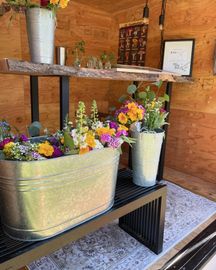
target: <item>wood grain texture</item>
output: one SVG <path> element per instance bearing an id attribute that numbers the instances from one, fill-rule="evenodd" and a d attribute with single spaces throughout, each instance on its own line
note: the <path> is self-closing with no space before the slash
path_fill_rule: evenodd
<path id="1" fill-rule="evenodd" d="M 193 82 L 191 78 L 178 76 L 172 73 L 156 70 L 149 70 L 146 68 L 142 70 L 142 74 L 138 69 L 139 72 L 124 72 L 118 71 L 114 68 L 110 69 L 104 69 L 76 68 L 68 66 L 53 65 L 47 64 L 36 64 L 31 62 L 15 60 L 7 59 L 2 59 L 0 62 L 0 73 L 5 74 L 9 74 L 39 76 L 68 76 L 78 78 L 83 78 L 105 80 L 132 81 L 152 81 L 150 82 L 161 81 L 178 82 L 182 83 L 184 82 L 189 83 Z"/>
<path id="2" fill-rule="evenodd" d="M 212 183 L 216 182 L 215 172 L 216 170 L 216 142 L 215 138 L 216 134 L 215 126 L 216 118 L 216 78 L 213 74 L 213 63 L 215 46 L 216 26 L 216 15 L 215 17 L 216 2 L 212 0 L 201 1 L 197 0 L 186 1 L 170 0 L 167 4 L 166 20 L 164 38 L 169 39 L 195 38 L 196 43 L 193 70 L 193 77 L 195 81 L 193 84 L 174 84 L 171 108 L 172 108 L 171 114 L 166 156 L 166 166 L 174 169 L 203 179 Z M 160 13 L 161 1 L 149 0 L 150 14 L 150 20 L 147 45 L 146 65 L 157 68 L 159 67 L 160 59 L 160 32 L 158 28 L 158 17 Z M 118 24 L 130 21 L 134 18 L 136 20 L 142 18 L 143 2 L 141 4 L 132 8 L 118 11 L 115 16 L 117 24 L 116 29 L 116 35 L 118 38 Z M 115 101 L 126 91 L 127 83 L 123 84 L 113 81 L 112 86 Z M 115 103 L 113 102 L 110 97 L 110 103 Z"/>

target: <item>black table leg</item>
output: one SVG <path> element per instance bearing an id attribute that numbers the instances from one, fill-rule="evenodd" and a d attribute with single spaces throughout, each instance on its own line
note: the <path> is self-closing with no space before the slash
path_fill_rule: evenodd
<path id="1" fill-rule="evenodd" d="M 163 129 L 164 129 L 165 133 L 165 137 L 162 146 L 160 158 L 158 170 L 157 180 L 159 181 L 163 180 L 163 176 L 164 168 L 165 159 L 166 143 L 167 139 L 168 125 L 165 125 Z M 165 107 L 164 107 L 167 112 L 170 112 L 171 97 L 172 87 L 172 82 L 167 82 L 166 93 L 168 96 L 169 94 L 170 101 L 165 103 Z M 169 118 L 169 114 L 167 120 L 167 122 Z"/>
<path id="2" fill-rule="evenodd" d="M 38 77 L 36 76 L 30 76 L 30 90 L 31 96 L 30 94 L 31 100 L 31 120 L 32 122 L 37 121 L 39 121 L 39 102 L 38 85 Z"/>
<path id="3" fill-rule="evenodd" d="M 132 212 L 124 216 L 119 219 L 119 226 L 129 234 L 157 254 L 162 252 L 163 245 L 164 225 L 165 220 L 166 198 L 166 192 L 162 191 L 160 195 L 143 206 Z"/>
<path id="4" fill-rule="evenodd" d="M 60 129 L 62 129 L 64 125 L 64 121 L 66 117 L 69 113 L 69 77 L 65 76 L 61 76 L 60 79 Z"/>

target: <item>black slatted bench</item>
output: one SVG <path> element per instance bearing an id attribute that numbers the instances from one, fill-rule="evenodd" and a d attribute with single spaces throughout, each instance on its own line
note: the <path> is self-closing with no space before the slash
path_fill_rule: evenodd
<path id="1" fill-rule="evenodd" d="M 94 218 L 59 235 L 49 239 L 37 242 L 27 242 L 17 241 L 10 238 L 3 232 L 2 228 L 0 228 L 0 270 L 16 270 L 21 267 L 64 246 L 65 245 L 82 237 L 87 234 L 96 230 L 108 223 L 116 219 L 119 219 L 119 226 L 135 238 L 148 247 L 158 255 L 162 250 L 166 200 L 166 185 L 158 184 L 152 187 L 145 188 L 137 186 L 132 183 L 132 174 L 131 170 L 119 170 L 114 206 L 107 212 Z"/>

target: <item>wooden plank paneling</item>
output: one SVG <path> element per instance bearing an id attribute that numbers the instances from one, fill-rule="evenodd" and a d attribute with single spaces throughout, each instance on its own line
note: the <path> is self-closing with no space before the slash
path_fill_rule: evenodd
<path id="1" fill-rule="evenodd" d="M 205 181 L 216 182 L 215 174 L 216 168 L 216 131 L 215 127 L 216 117 L 216 78 L 213 74 L 213 60 L 216 32 L 216 18 L 215 14 L 216 6 L 216 1 L 212 0 L 203 1 L 197 0 L 186 1 L 170 0 L 167 5 L 165 32 L 165 39 L 191 38 L 195 38 L 196 41 L 193 71 L 194 84 L 181 85 L 175 84 L 173 89 L 172 108 L 168 138 L 166 158 L 166 166 L 204 179 Z M 150 20 L 147 45 L 146 65 L 158 68 L 160 57 L 160 32 L 158 28 L 158 17 L 160 13 L 161 5 L 161 1 L 153 0 L 149 0 L 150 12 Z M 118 38 L 118 24 L 129 21 L 134 18 L 139 20 L 142 15 L 143 3 L 140 6 L 117 12 L 115 18 L 117 22 L 116 31 L 116 35 Z M 116 82 L 111 85 L 115 93 L 115 100 L 126 91 L 126 86 Z"/>

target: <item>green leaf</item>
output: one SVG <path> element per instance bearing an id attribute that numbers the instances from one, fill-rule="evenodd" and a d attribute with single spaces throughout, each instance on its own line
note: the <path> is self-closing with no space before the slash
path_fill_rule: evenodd
<path id="1" fill-rule="evenodd" d="M 146 92 L 149 92 L 151 90 L 150 86 L 147 86 L 145 89 Z"/>
<path id="2" fill-rule="evenodd" d="M 170 100 L 169 95 L 165 94 L 164 95 L 164 100 L 167 102 L 171 101 Z"/>
<path id="3" fill-rule="evenodd" d="M 69 150 L 69 151 L 73 151 L 75 146 L 74 143 L 73 139 L 72 138 L 69 133 L 70 132 L 65 131 L 64 134 L 64 146 L 70 149 Z"/>
<path id="4" fill-rule="evenodd" d="M 132 84 L 128 86 L 127 91 L 129 94 L 134 94 L 136 92 L 137 88 L 137 86 L 133 84 Z"/>
<path id="5" fill-rule="evenodd" d="M 127 95 L 122 95 L 118 100 L 120 103 L 124 103 L 126 101 L 127 97 Z"/>
<path id="6" fill-rule="evenodd" d="M 162 86 L 163 82 L 161 79 L 160 81 L 154 82 L 153 85 L 155 85 L 159 88 Z"/>
<path id="7" fill-rule="evenodd" d="M 5 158 L 5 156 L 2 150 L 0 150 L 0 160 L 4 160 Z"/>
<path id="8" fill-rule="evenodd" d="M 42 127 L 41 123 L 37 121 L 35 121 L 28 127 L 28 131 L 31 138 L 32 137 L 38 136 Z"/>
<path id="9" fill-rule="evenodd" d="M 147 95 L 147 93 L 143 91 L 138 93 L 138 97 L 141 99 L 146 99 Z"/>
<path id="10" fill-rule="evenodd" d="M 155 92 L 151 91 L 147 93 L 147 96 L 150 101 L 153 101 L 155 97 L 156 97 Z"/>

